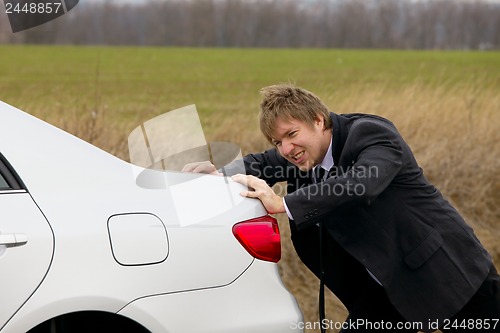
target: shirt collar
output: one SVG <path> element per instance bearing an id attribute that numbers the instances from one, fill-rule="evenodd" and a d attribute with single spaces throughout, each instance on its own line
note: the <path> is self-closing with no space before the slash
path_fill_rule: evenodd
<path id="1" fill-rule="evenodd" d="M 332 152 L 332 140 L 331 139 L 329 147 L 324 158 L 321 163 L 313 168 L 314 169 L 315 169 L 319 166 L 328 171 L 334 166 L 334 162 Z"/>

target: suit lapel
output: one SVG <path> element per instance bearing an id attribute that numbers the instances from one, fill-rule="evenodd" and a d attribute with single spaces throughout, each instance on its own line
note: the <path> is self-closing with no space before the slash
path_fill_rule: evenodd
<path id="1" fill-rule="evenodd" d="M 332 113 L 330 114 L 332 121 L 333 125 L 332 132 L 332 153 L 334 161 L 334 166 L 339 166 L 340 161 L 340 157 L 348 134 L 347 124 L 349 120 L 337 114 Z"/>

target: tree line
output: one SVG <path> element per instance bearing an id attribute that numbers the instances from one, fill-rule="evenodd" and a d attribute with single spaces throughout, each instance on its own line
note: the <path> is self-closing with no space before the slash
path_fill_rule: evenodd
<path id="1" fill-rule="evenodd" d="M 461 1 L 457 0 L 210 0 L 153 0 L 139 4 L 121 4 L 106 2 L 88 4 L 83 1 L 69 13 L 44 25 L 18 33 L 13 34 L 5 21 L 0 26 L 0 43 L 85 44 L 214 47 L 369 48 L 426 49 L 500 49 L 500 3 L 484 0 Z"/>

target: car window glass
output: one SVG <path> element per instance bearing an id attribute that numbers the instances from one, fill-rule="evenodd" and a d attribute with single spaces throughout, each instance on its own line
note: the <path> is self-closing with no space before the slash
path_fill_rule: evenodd
<path id="1" fill-rule="evenodd" d="M 0 173 L 0 190 L 3 190 L 10 189 L 10 187 L 2 175 Z"/>
<path id="2" fill-rule="evenodd" d="M 22 185 L 14 173 L 9 164 L 2 154 L 0 152 L 0 190 L 17 190 L 22 189 Z"/>

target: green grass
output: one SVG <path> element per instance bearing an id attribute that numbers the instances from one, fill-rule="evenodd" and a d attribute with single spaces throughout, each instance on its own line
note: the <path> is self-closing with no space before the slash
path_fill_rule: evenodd
<path id="1" fill-rule="evenodd" d="M 148 117 L 188 104 L 196 103 L 203 120 L 213 113 L 233 113 L 237 111 L 255 111 L 259 98 L 258 91 L 260 87 L 279 82 L 293 82 L 313 91 L 329 100 L 341 101 L 357 91 L 383 87 L 394 91 L 416 83 L 430 87 L 455 87 L 465 83 L 477 82 L 478 88 L 500 90 L 500 52 L 385 51 L 302 49 L 212 49 L 40 46 L 0 46 L 0 99 L 30 112 L 45 114 L 57 110 L 83 112 L 99 107 L 112 114 L 114 119 L 133 120 L 140 114 Z"/>

